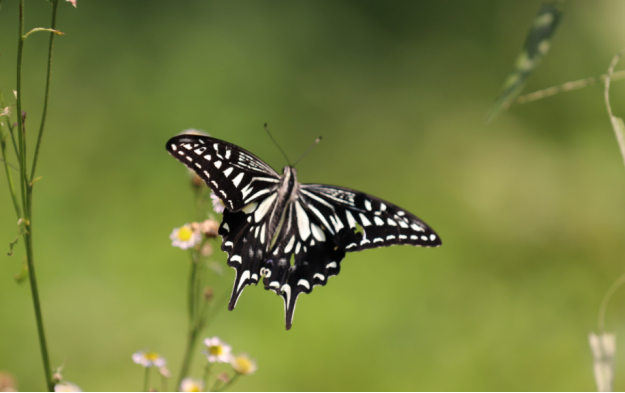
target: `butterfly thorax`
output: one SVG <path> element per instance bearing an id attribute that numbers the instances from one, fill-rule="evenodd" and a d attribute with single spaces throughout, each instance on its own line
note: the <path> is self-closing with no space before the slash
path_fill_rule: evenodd
<path id="1" fill-rule="evenodd" d="M 277 189 L 275 201 L 270 210 L 270 215 L 268 218 L 267 239 L 268 239 L 267 245 L 268 250 L 274 245 L 280 233 L 286 212 L 289 204 L 297 199 L 299 194 L 299 184 L 296 176 L 297 172 L 295 168 L 286 165 L 283 170 L 283 174 Z"/>

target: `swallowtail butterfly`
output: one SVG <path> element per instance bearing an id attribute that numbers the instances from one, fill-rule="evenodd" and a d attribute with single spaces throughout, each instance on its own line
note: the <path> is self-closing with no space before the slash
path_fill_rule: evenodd
<path id="1" fill-rule="evenodd" d="M 210 137 L 194 135 L 180 135 L 168 140 L 166 147 L 169 153 L 197 173 L 224 203 L 225 207 L 219 233 L 223 239 L 221 248 L 228 254 L 228 265 L 237 271 L 228 309 L 233 310 L 246 285 L 257 284 L 262 278 L 265 289 L 274 291 L 284 299 L 286 328 L 290 329 L 298 296 L 303 293 L 310 293 L 316 285 L 325 286 L 329 277 L 337 275 L 346 252 L 401 244 L 430 247 L 441 246 L 441 240 L 434 230 L 414 215 L 386 201 L 364 193 L 346 188 L 319 184 L 300 184 L 297 180 L 295 167 L 284 167 L 282 176 L 253 154 L 233 144 Z"/>

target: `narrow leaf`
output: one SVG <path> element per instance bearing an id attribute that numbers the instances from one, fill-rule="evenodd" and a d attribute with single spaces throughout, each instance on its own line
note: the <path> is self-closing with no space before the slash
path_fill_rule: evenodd
<path id="1" fill-rule="evenodd" d="M 501 110 L 507 109 L 512 101 L 516 98 L 523 88 L 528 78 L 549 50 L 553 36 L 561 20 L 563 13 L 557 6 L 558 2 L 553 0 L 553 2 L 544 4 L 535 18 L 526 38 L 525 44 L 523 49 L 517 58 L 514 66 L 514 70 L 508 75 L 502 87 L 502 91 L 489 111 L 486 117 L 487 123 L 494 119 Z"/>

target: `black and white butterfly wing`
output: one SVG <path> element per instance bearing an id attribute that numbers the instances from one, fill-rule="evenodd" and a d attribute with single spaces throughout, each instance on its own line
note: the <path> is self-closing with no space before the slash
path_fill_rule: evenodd
<path id="1" fill-rule="evenodd" d="M 308 208 L 317 220 L 323 224 L 333 235 L 338 246 L 347 252 L 402 244 L 427 247 L 437 247 L 443 243 L 434 230 L 416 216 L 397 206 L 381 199 L 362 192 L 340 187 L 316 184 L 305 184 L 301 186 L 301 194 Z"/>
<path id="2" fill-rule="evenodd" d="M 199 175 L 218 197 L 223 200 L 224 204 L 231 212 L 238 212 L 250 203 L 275 191 L 280 180 L 280 176 L 268 165 L 251 153 L 233 144 L 206 136 L 184 134 L 172 138 L 168 141 L 166 147 L 169 153 Z"/>

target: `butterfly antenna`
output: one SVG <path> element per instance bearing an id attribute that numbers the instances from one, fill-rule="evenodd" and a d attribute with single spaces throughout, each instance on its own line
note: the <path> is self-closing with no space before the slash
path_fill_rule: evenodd
<path id="1" fill-rule="evenodd" d="M 273 137 L 268 128 L 268 124 L 266 122 L 264 125 L 265 132 L 266 131 L 271 139 L 281 152 L 285 158 L 290 167 L 291 166 L 290 161 L 287 156 L 286 154 L 280 146 Z"/>
<path id="2" fill-rule="evenodd" d="M 320 135 L 314 142 L 302 156 L 297 160 L 293 166 L 294 167 L 316 146 L 322 139 L 322 138 Z"/>

